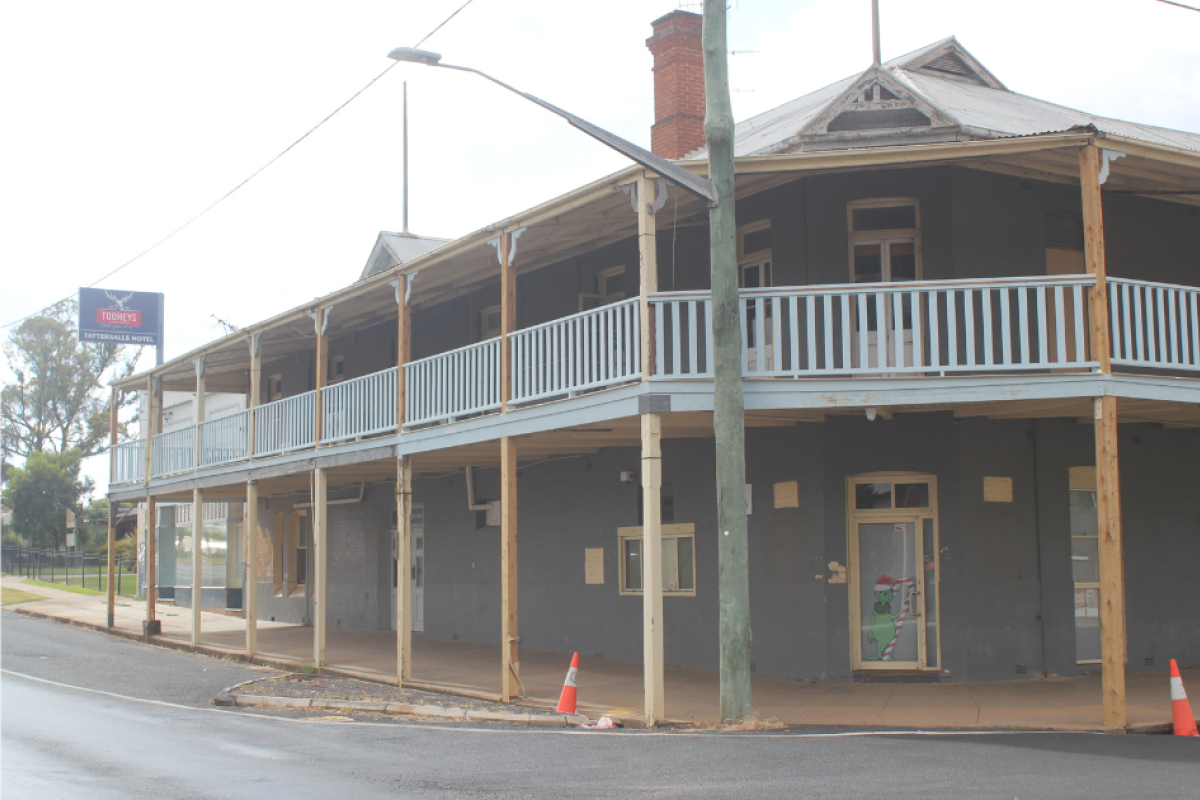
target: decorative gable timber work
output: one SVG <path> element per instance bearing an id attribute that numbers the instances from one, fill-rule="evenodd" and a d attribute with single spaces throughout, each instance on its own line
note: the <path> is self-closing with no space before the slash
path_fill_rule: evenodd
<path id="1" fill-rule="evenodd" d="M 935 46 L 921 51 L 912 59 L 896 65 L 901 69 L 930 75 L 934 77 L 959 81 L 984 86 L 1003 91 L 1008 91 L 1006 87 L 976 59 L 952 37 Z"/>
<path id="2" fill-rule="evenodd" d="M 931 138 L 946 138 L 961 127 L 957 121 L 922 97 L 915 89 L 889 70 L 874 65 L 865 72 L 840 96 L 831 102 L 793 137 L 793 143 L 803 148 L 805 144 L 820 142 L 822 147 L 831 146 L 831 140 L 842 140 L 849 146 L 861 145 L 861 140 L 885 136 L 890 140 L 912 136 L 925 140 Z"/>

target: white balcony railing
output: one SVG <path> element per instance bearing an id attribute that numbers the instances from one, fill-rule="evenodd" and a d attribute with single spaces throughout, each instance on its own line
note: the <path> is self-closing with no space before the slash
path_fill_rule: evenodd
<path id="1" fill-rule="evenodd" d="M 145 462 L 145 440 L 137 439 L 114 445 L 111 451 L 110 483 L 116 485 L 142 482 L 144 478 Z"/>
<path id="2" fill-rule="evenodd" d="M 397 367 L 389 369 L 336 384 L 322 389 L 322 443 L 353 439 L 395 430 L 397 407 Z"/>
<path id="3" fill-rule="evenodd" d="M 1097 365 L 1088 357 L 1086 290 L 1095 280 L 1085 275 L 1020 278 L 745 290 L 741 291 L 742 367 L 744 377 L 809 377 L 837 375 L 886 375 L 1089 368 Z M 656 343 L 656 378 L 699 378 L 712 376 L 711 302 L 707 293 L 660 293 L 654 299 Z"/>
<path id="4" fill-rule="evenodd" d="M 499 409 L 501 405 L 500 390 L 501 340 L 496 338 L 405 364 L 405 426 L 411 426 L 455 419 Z"/>
<path id="5" fill-rule="evenodd" d="M 192 471 L 195 467 L 194 455 L 195 445 L 195 425 L 154 436 L 152 445 L 153 477 L 158 478 Z"/>
<path id="6" fill-rule="evenodd" d="M 200 423 L 200 450 L 198 468 L 206 468 L 234 462 L 247 460 L 249 456 L 248 443 L 249 410 L 234 413 Z"/>
<path id="7" fill-rule="evenodd" d="M 511 402 L 521 403 L 598 388 L 641 378 L 639 314 L 639 297 L 630 299 L 517 331 L 509 336 L 512 356 Z"/>
<path id="8" fill-rule="evenodd" d="M 263 457 L 315 446 L 315 411 L 316 391 L 310 392 L 279 400 L 254 408 L 254 457 Z"/>
<path id="9" fill-rule="evenodd" d="M 1110 278 L 1108 289 L 1110 313 L 1110 338 L 1112 345 L 1112 363 L 1120 365 L 1164 369 L 1200 371 L 1200 289 L 1115 278 Z"/>

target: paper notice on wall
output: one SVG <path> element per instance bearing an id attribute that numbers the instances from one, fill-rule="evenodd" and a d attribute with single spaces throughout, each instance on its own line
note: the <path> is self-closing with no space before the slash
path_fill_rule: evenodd
<path id="1" fill-rule="evenodd" d="M 590 585 L 602 585 L 605 583 L 604 574 L 604 561 L 603 556 L 604 552 L 603 548 L 585 548 L 585 584 Z"/>
<path id="2" fill-rule="evenodd" d="M 1000 477 L 987 476 L 983 477 L 984 485 L 984 502 L 1013 503 L 1013 479 L 1009 477 Z"/>
<path id="3" fill-rule="evenodd" d="M 799 508 L 798 493 L 798 481 L 786 481 L 774 483 L 774 506 L 776 509 L 785 508 Z"/>

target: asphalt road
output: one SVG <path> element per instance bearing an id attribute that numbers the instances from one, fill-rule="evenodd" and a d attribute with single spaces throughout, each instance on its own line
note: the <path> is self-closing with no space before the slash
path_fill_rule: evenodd
<path id="1" fill-rule="evenodd" d="M 1200 790 L 1200 739 L 1074 734 L 882 735 L 804 735 L 548 731 L 519 728 L 477 728 L 268 716 L 212 708 L 209 701 L 219 689 L 264 674 L 261 670 L 142 645 L 5 612 L 0 617 L 3 676 L 0 680 L 0 789 L 5 799 L 71 798 L 139 800 L 143 798 L 301 798 L 510 797 L 533 798 L 595 797 L 848 798 L 885 797 L 947 798 L 1196 797 Z"/>

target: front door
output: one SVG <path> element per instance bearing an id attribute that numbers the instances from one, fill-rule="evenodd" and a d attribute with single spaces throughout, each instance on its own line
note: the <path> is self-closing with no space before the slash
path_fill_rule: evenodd
<path id="1" fill-rule="evenodd" d="M 851 577 L 851 636 L 853 669 L 859 670 L 937 670 L 940 666 L 937 592 L 938 574 L 936 515 L 936 480 L 932 475 L 864 475 L 849 480 L 849 565 Z"/>

